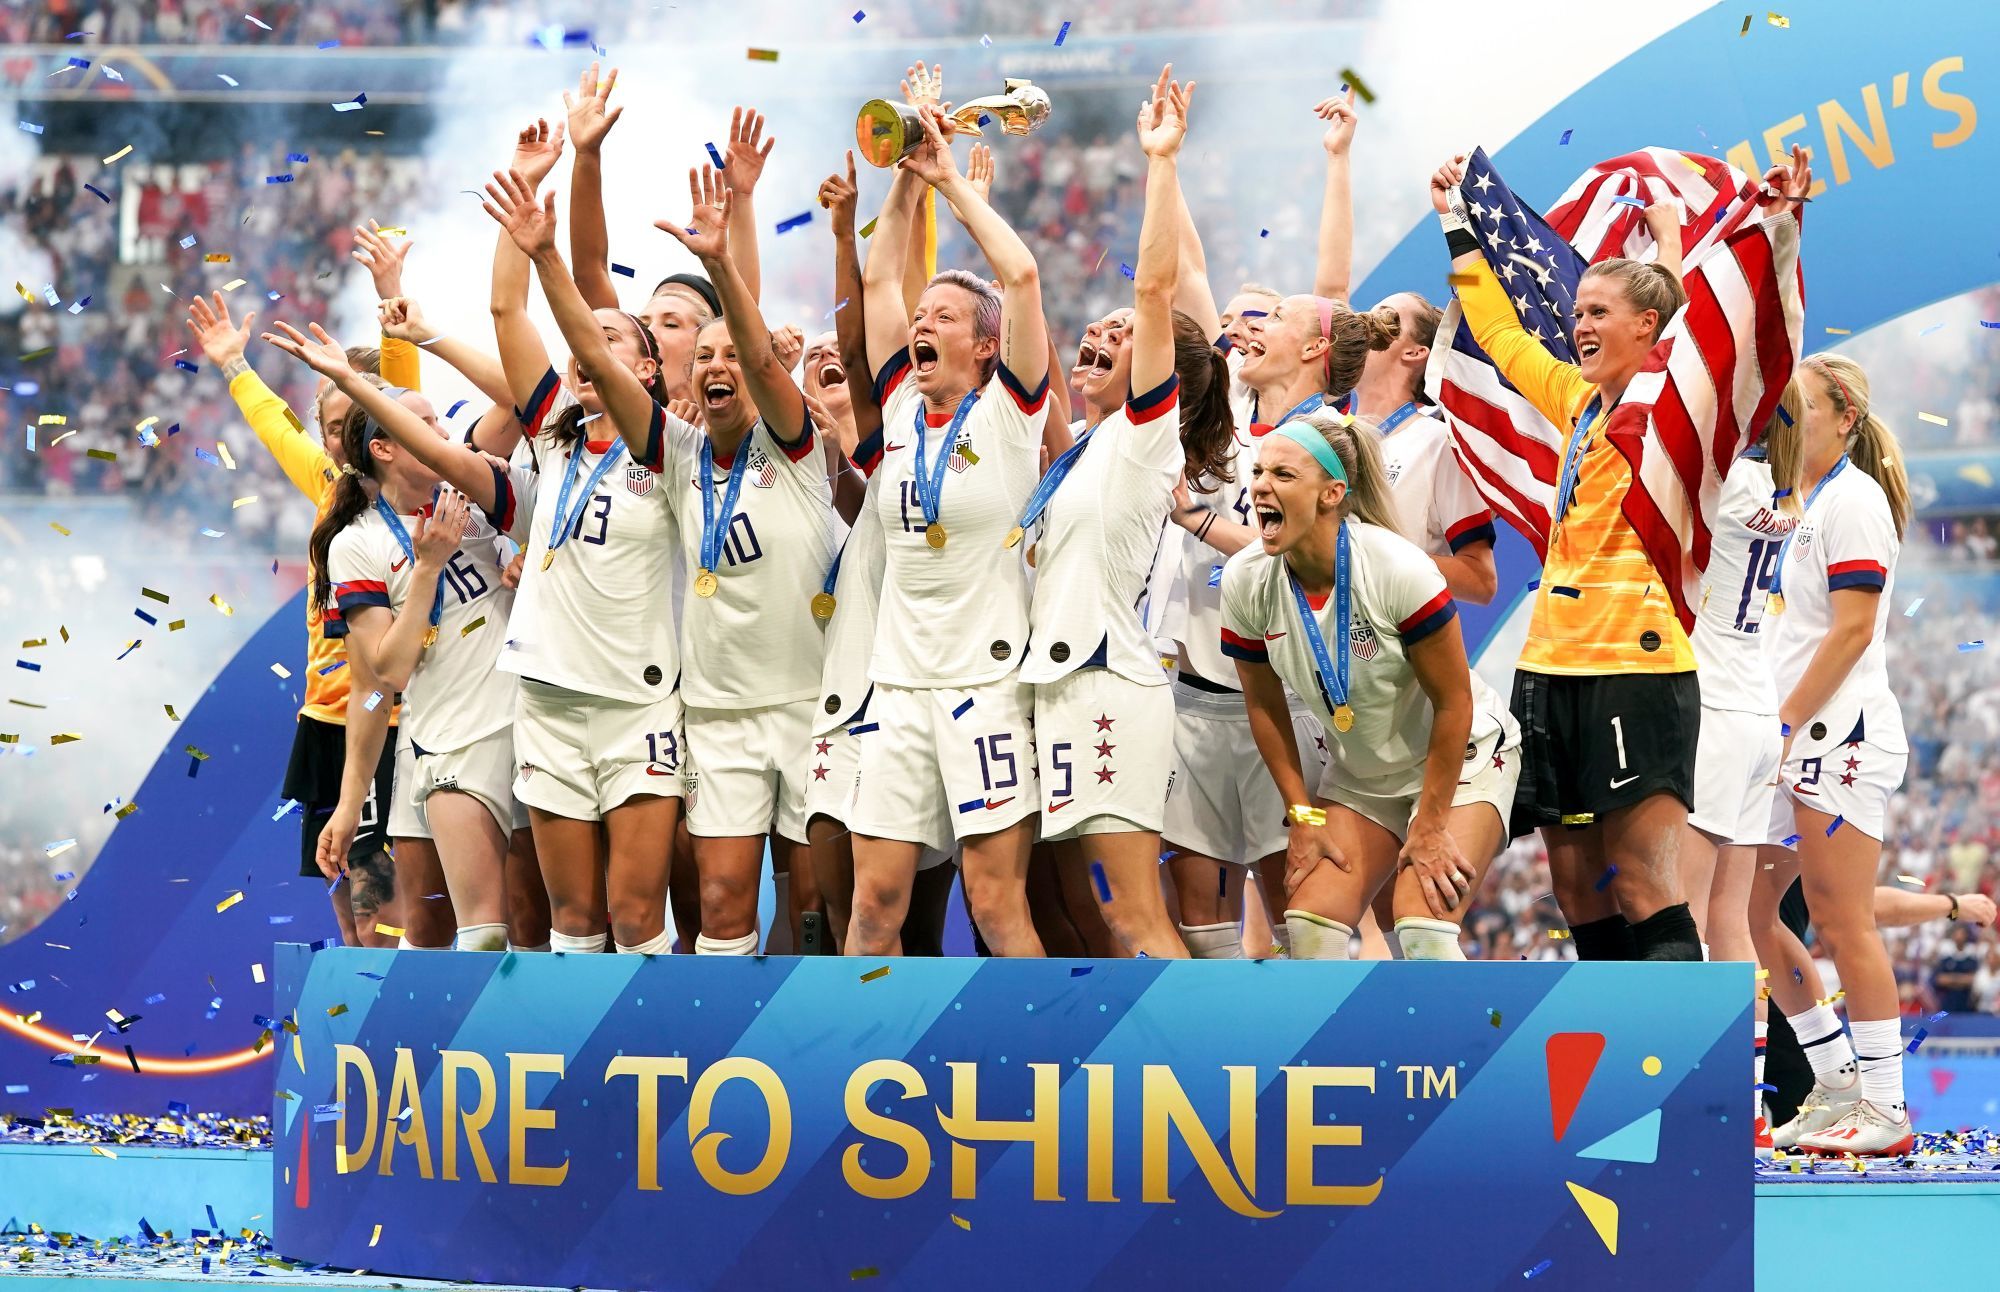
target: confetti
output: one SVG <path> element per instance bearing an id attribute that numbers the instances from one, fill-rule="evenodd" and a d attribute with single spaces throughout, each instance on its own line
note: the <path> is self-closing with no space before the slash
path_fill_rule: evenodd
<path id="1" fill-rule="evenodd" d="M 204 258 L 206 263 L 231 263 L 231 255 L 227 253 L 214 252 L 216 253 L 206 253 Z"/>
<path id="2" fill-rule="evenodd" d="M 1524 1272 L 1523 1277 L 1527 1279 L 1532 1279 L 1547 1271 L 1552 1265 L 1552 1259 L 1544 1259 L 1535 1266 Z"/>
<path id="3" fill-rule="evenodd" d="M 461 629 L 461 638 L 467 636 L 478 629 L 484 626 L 487 622 L 485 616 L 480 616 Z"/>
<path id="4" fill-rule="evenodd" d="M 1767 20 L 1770 26 L 1784 29 L 1788 29 L 1790 25 L 1789 18 L 1775 12 L 1767 12 Z"/>
<path id="5" fill-rule="evenodd" d="M 1475 273 L 1453 273 L 1448 276 L 1448 284 L 1455 287 L 1464 286 L 1473 286 L 1478 284 L 1480 280 L 1479 275 Z"/>
<path id="6" fill-rule="evenodd" d="M 1500 1010 L 1492 1008 L 1487 1009 L 1488 1020 L 1491 1026 L 1498 1028 L 1502 1026 L 1502 1014 Z"/>
<path id="7" fill-rule="evenodd" d="M 405 934 L 405 929 L 388 925 L 378 922 L 373 930 L 379 935 L 387 937 L 402 938 Z"/>
<path id="8" fill-rule="evenodd" d="M 365 711 L 373 712 L 380 703 L 383 697 L 381 691 L 372 691 L 363 705 Z"/>
<path id="9" fill-rule="evenodd" d="M 1568 930 L 1557 930 L 1553 929 L 1549 931 L 1549 937 L 1553 940 L 1561 940 L 1566 939 L 1570 936 Z"/>
<path id="10" fill-rule="evenodd" d="M 1799 841 L 1801 836 L 1797 834 L 1791 834 L 1781 841 L 1781 846 L 1788 847 L 1794 847 Z"/>
<path id="11" fill-rule="evenodd" d="M 104 165 L 111 165 L 131 153 L 134 149 L 134 145 L 128 144 L 116 152 L 102 160 Z"/>
<path id="12" fill-rule="evenodd" d="M 270 26 L 254 16 L 246 14 L 244 16 L 247 20 L 261 29 L 267 31 L 273 30 Z"/>
<path id="13" fill-rule="evenodd" d="M 1829 326 L 1825 328 L 1825 332 L 1830 335 L 1846 336 L 1852 334 L 1850 329 L 1838 328 Z"/>
<path id="14" fill-rule="evenodd" d="M 1925 601 L 1925 597 L 1919 596 L 1912 601 L 1902 614 L 1906 618 L 1914 618 L 1919 609 Z"/>
<path id="15" fill-rule="evenodd" d="M 1620 195 L 1612 198 L 1612 203 L 1626 205 L 1643 210 L 1647 205 L 1646 201 L 1642 198 L 1626 195 Z"/>
<path id="16" fill-rule="evenodd" d="M 291 676 L 290 672 L 280 663 L 274 663 L 270 665 L 270 669 L 275 675 L 281 679 L 289 679 Z"/>
<path id="17" fill-rule="evenodd" d="M 1344 82 L 1351 86 L 1355 93 L 1364 104 L 1373 104 L 1376 99 L 1376 95 L 1358 75 L 1350 68 L 1343 67 L 1339 70 L 1339 74 Z"/>
<path id="18" fill-rule="evenodd" d="M 239 82 L 229 75 L 218 73 L 217 77 L 227 85 L 234 88 L 239 86 Z"/>
<path id="19" fill-rule="evenodd" d="M 139 810 L 137 803 L 128 803 L 116 809 L 113 814 L 115 819 L 122 820 Z"/>
<path id="20" fill-rule="evenodd" d="M 1071 21 L 1065 20 L 1062 24 L 1058 34 L 1055 39 L 1054 44 L 1055 47 L 1061 47 L 1064 43 L 1072 25 Z"/>
<path id="21" fill-rule="evenodd" d="M 704 145 L 713 164 L 719 170 L 725 169 L 725 161 L 715 146 L 712 142 L 708 142 Z"/>
<path id="22" fill-rule="evenodd" d="M 850 1271 L 850 1281 L 857 1281 L 879 1276 L 879 1269 L 875 1267 L 861 1267 Z"/>
<path id="23" fill-rule="evenodd" d="M 630 278 L 636 277 L 635 269 L 612 261 L 610 268 L 613 273 Z"/>
<path id="24" fill-rule="evenodd" d="M 778 51 L 752 47 L 747 50 L 747 56 L 749 60 L 756 61 L 777 62 L 779 58 Z"/>
<path id="25" fill-rule="evenodd" d="M 72 535 L 69 529 L 57 522 L 51 521 L 49 526 L 65 537 Z"/>
<path id="26" fill-rule="evenodd" d="M 217 594 L 210 594 L 209 602 L 224 615 L 233 617 L 234 612 L 232 607 Z"/>
<path id="27" fill-rule="evenodd" d="M 37 135 L 42 135 L 45 129 L 40 125 L 24 121 L 19 121 L 18 126 L 23 131 Z"/>
<path id="28" fill-rule="evenodd" d="M 1559 146 L 1567 145 L 1570 141 L 1573 134 L 1573 129 L 1565 129 L 1559 140 Z"/>
<path id="29" fill-rule="evenodd" d="M 1832 837 L 1837 830 L 1844 822 L 1844 816 L 1838 814 L 1825 830 L 1826 837 Z"/>
<path id="30" fill-rule="evenodd" d="M 861 23 L 866 17 L 865 11 L 857 10 L 853 16 L 853 21 L 857 24 Z"/>
<path id="31" fill-rule="evenodd" d="M 365 106 L 366 96 L 364 92 L 351 101 L 336 103 L 329 105 L 337 112 L 347 112 L 360 110 Z"/>
<path id="32" fill-rule="evenodd" d="M 1949 426 L 1949 419 L 1933 413 L 1920 411 L 1917 415 L 1919 420 L 1928 423 L 1941 426 Z"/>
<path id="33" fill-rule="evenodd" d="M 377 1222 L 374 1226 L 369 1245 L 372 1249 L 378 1243 L 382 1232 L 383 1225 Z"/>
<path id="34" fill-rule="evenodd" d="M 264 182 L 268 185 L 293 183 L 295 177 L 289 174 L 274 175 L 267 176 Z"/>
<path id="35" fill-rule="evenodd" d="M 972 1227 L 970 1221 L 952 1213 L 950 1217 L 954 1224 L 963 1229 L 969 1231 Z"/>
<path id="36" fill-rule="evenodd" d="M 44 845 L 45 856 L 51 859 L 73 849 L 77 844 L 77 839 L 71 838 L 54 842 Z M 55 877 L 59 883 L 63 878 L 73 877 L 73 872 L 66 872 Z"/>
<path id="37" fill-rule="evenodd" d="M 238 890 L 218 903 L 215 909 L 217 913 L 222 913 L 243 900 L 244 896 L 242 891 Z"/>
<path id="38" fill-rule="evenodd" d="M 348 1012 L 348 1007 L 343 1003 L 328 1007 L 327 1012 L 328 1017 L 338 1017 Z"/>
<path id="39" fill-rule="evenodd" d="M 1742 25 L 1738 36 L 1746 36 L 1752 25 L 1754 20 L 1754 14 L 1745 14 Z"/>
<path id="40" fill-rule="evenodd" d="M 1135 270 L 1128 264 L 1121 262 L 1120 269 L 1121 274 L 1129 280 L 1135 280 Z"/>
<path id="41" fill-rule="evenodd" d="M 1100 902 L 1107 903 L 1113 901 L 1107 876 L 1102 863 L 1093 861 L 1091 865 L 1091 872 L 1098 894 Z"/>
<path id="42" fill-rule="evenodd" d="M 781 221 L 776 226 L 776 233 L 781 234 L 810 223 L 813 219 L 813 213 L 809 210 Z"/>
<path id="43" fill-rule="evenodd" d="M 1968 653 L 1982 650 L 1985 644 L 1982 638 L 1967 642 L 1960 643 L 1956 649 L 1961 653 Z"/>
<path id="44" fill-rule="evenodd" d="M 183 750 L 195 760 L 199 762 L 208 760 L 210 756 L 204 751 L 193 745 L 189 745 Z"/>
<path id="45" fill-rule="evenodd" d="M 1920 1026 L 1916 1030 L 1906 1049 L 1905 1053 L 1914 1055 L 1928 1035 L 1928 1029 Z"/>
<path id="46" fill-rule="evenodd" d="M 253 981 L 258 984 L 264 983 L 265 979 L 264 966 L 260 963 L 256 963 L 252 965 Z"/>
<path id="47" fill-rule="evenodd" d="M 239 509 L 247 505 L 255 504 L 258 500 L 258 496 L 253 495 L 235 499 L 232 503 L 232 509 Z"/>
<path id="48" fill-rule="evenodd" d="M 49 743 L 53 746 L 70 743 L 81 742 L 82 736 L 78 733 L 58 733 L 51 736 Z"/>

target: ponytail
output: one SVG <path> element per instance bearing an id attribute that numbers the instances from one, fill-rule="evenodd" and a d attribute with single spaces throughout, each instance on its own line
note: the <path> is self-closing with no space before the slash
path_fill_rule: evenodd
<path id="1" fill-rule="evenodd" d="M 1224 483 L 1234 482 L 1235 420 L 1229 400 L 1230 376 L 1225 356 L 1213 344 L 1193 318 L 1181 311 L 1172 312 L 1175 369 L 1179 382 L 1179 432 L 1185 460 L 1184 473 L 1190 482 L 1206 477 Z"/>
<path id="2" fill-rule="evenodd" d="M 1411 324 L 1405 339 L 1410 343 L 1427 351 L 1433 346 L 1442 318 L 1442 309 L 1417 292 L 1401 293 L 1410 302 Z M 1406 396 L 1421 406 L 1434 405 L 1425 388 L 1427 365 L 1419 365 L 1411 371 L 1411 384 Z"/>
<path id="3" fill-rule="evenodd" d="M 1321 386 L 1324 397 L 1333 402 L 1345 398 L 1360 381 L 1369 352 L 1388 348 L 1397 334 L 1398 325 L 1391 310 L 1386 321 L 1379 310 L 1366 315 L 1357 314 L 1342 302 L 1323 297 L 1310 297 L 1317 309 L 1318 336 L 1330 343 L 1321 358 Z"/>
<path id="4" fill-rule="evenodd" d="M 1865 372 L 1853 360 L 1834 354 L 1819 354 L 1807 359 L 1802 366 L 1813 368 L 1826 379 L 1836 414 L 1844 418 L 1851 410 L 1856 416 L 1848 437 L 1847 455 L 1852 463 L 1875 480 L 1887 498 L 1898 538 L 1903 535 L 1913 511 L 1906 471 L 1902 464 L 1899 445 L 1892 431 L 1870 408 L 1870 388 Z"/>
<path id="5" fill-rule="evenodd" d="M 1776 509 L 1795 517 L 1803 515 L 1803 500 L 1798 493 L 1802 452 L 1800 422 L 1803 417 L 1803 393 L 1795 376 L 1782 391 L 1772 416 L 1763 429 L 1757 443 L 1762 449 L 1773 480 Z"/>
<path id="6" fill-rule="evenodd" d="M 1330 409 L 1321 408 L 1303 419 L 1325 438 L 1339 459 L 1349 480 L 1341 515 L 1400 534 L 1400 528 L 1389 490 L 1374 423 L 1368 419 L 1349 418 Z"/>
<path id="7" fill-rule="evenodd" d="M 312 580 L 310 606 L 322 614 L 331 602 L 331 582 L 328 570 L 329 550 L 335 537 L 373 504 L 363 479 L 374 479 L 375 465 L 370 446 L 374 424 L 358 402 L 352 405 L 339 429 L 348 464 L 338 473 L 327 509 L 314 526 L 309 543 L 309 568 Z"/>

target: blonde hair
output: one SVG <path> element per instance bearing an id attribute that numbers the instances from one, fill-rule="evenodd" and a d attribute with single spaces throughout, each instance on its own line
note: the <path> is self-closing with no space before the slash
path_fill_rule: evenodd
<path id="1" fill-rule="evenodd" d="M 1273 300 L 1281 300 L 1283 295 L 1276 290 L 1262 284 L 1251 281 L 1246 281 L 1239 286 L 1236 295 L 1248 295 L 1269 298 Z"/>
<path id="2" fill-rule="evenodd" d="M 1803 500 L 1798 494 L 1802 441 L 1799 423 L 1803 416 L 1803 393 L 1795 376 L 1787 383 L 1758 441 L 1763 448 L 1777 495 L 1775 506 L 1784 513 L 1794 516 L 1803 515 Z"/>
<path id="3" fill-rule="evenodd" d="M 1827 382 L 1836 414 L 1844 418 L 1851 410 L 1856 416 L 1848 437 L 1847 455 L 1852 463 L 1872 477 L 1885 492 L 1899 539 L 1904 532 L 1913 512 L 1906 471 L 1902 464 L 1899 444 L 1890 428 L 1869 408 L 1870 388 L 1865 372 L 1852 360 L 1836 354 L 1818 354 L 1803 361 L 1802 367 L 1815 369 Z"/>
<path id="4" fill-rule="evenodd" d="M 1348 487 L 1341 511 L 1345 516 L 1401 534 L 1380 453 L 1378 428 L 1372 419 L 1350 418 L 1331 409 L 1321 408 L 1301 419 L 1323 436 L 1339 459 L 1346 474 Z"/>
<path id="5" fill-rule="evenodd" d="M 1657 342 L 1675 313 L 1687 304 L 1687 295 L 1680 281 L 1664 266 L 1651 262 L 1643 262 L 1622 258 L 1611 258 L 1592 265 L 1585 271 L 1584 278 L 1600 277 L 1613 279 L 1619 286 L 1625 300 L 1639 311 L 1654 310 L 1657 319 L 1652 339 Z"/>

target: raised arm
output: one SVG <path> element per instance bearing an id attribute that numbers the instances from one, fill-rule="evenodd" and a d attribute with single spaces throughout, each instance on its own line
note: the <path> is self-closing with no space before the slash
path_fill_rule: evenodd
<path id="1" fill-rule="evenodd" d="M 475 387 L 486 398 L 499 405 L 511 405 L 514 399 L 504 370 L 498 359 L 457 337 L 440 332 L 428 324 L 417 301 L 409 296 L 384 299 L 378 306 L 379 325 L 384 336 L 404 341 L 428 351 L 444 361 Z"/>
<path id="2" fill-rule="evenodd" d="M 921 297 L 932 274 L 937 246 L 936 194 L 932 189 L 924 188 L 910 212 L 908 247 L 902 291 L 906 322 L 915 315 Z M 901 88 L 906 104 L 920 110 L 927 104 L 943 104 L 943 77 L 941 63 L 927 69 L 920 59 L 907 69 Z"/>
<path id="3" fill-rule="evenodd" d="M 619 302 L 609 269 L 609 242 L 602 198 L 602 142 L 623 111 L 623 106 L 610 110 L 607 104 L 618 74 L 616 67 L 600 79 L 598 63 L 594 62 L 581 74 L 576 94 L 564 93 L 569 133 L 575 149 L 572 168 L 570 210 L 570 250 L 578 289 L 593 308 L 619 308 Z"/>
<path id="4" fill-rule="evenodd" d="M 689 177 L 693 213 L 685 226 L 663 219 L 654 226 L 668 233 L 698 257 L 720 295 L 723 317 L 748 389 L 763 419 L 781 445 L 796 447 L 812 433 L 802 393 L 774 352 L 770 331 L 759 307 L 730 253 L 731 211 L 736 195 L 708 165 L 698 171 L 690 168 Z"/>
<path id="5" fill-rule="evenodd" d="M 494 322 L 498 353 L 512 407 L 525 410 L 551 365 L 544 343 L 527 314 L 530 262 L 503 226 L 496 239 L 489 306 Z M 536 183 L 551 170 L 562 148 L 563 127 L 559 124 L 552 132 L 545 121 L 539 120 L 520 132 L 511 167 Z"/>
<path id="6" fill-rule="evenodd" d="M 556 221 L 553 192 L 546 194 L 538 205 L 534 188 L 520 173 L 496 174 L 486 190 L 490 200 L 482 205 L 532 260 L 546 300 L 579 369 L 597 389 L 607 415 L 636 461 L 649 462 L 654 425 L 661 408 L 639 378 L 613 355 L 603 329 L 575 284 L 555 245 Z"/>
<path id="7" fill-rule="evenodd" d="M 865 375 L 871 381 L 884 363 L 907 343 L 911 315 L 905 310 L 904 289 L 906 269 L 904 261 L 910 237 L 911 216 L 926 185 L 913 173 L 899 168 L 892 178 L 875 230 L 862 275 L 866 354 Z"/>
<path id="8" fill-rule="evenodd" d="M 1314 290 L 1315 295 L 1345 302 L 1351 290 L 1353 213 L 1349 152 L 1357 120 L 1353 105 L 1354 92 L 1350 87 L 1343 95 L 1322 100 L 1313 111 L 1329 125 L 1321 141 L 1327 155 Z"/>
<path id="9" fill-rule="evenodd" d="M 282 322 L 275 324 L 277 333 L 265 332 L 262 338 L 326 377 L 368 414 L 396 443 L 444 481 L 490 512 L 499 504 L 499 487 L 493 465 L 478 452 L 449 440 L 351 367 L 340 344 L 316 324 L 309 324 L 309 336 Z"/>
<path id="10" fill-rule="evenodd" d="M 1171 63 L 1164 67 L 1152 90 L 1152 97 L 1139 111 L 1137 136 L 1148 161 L 1145 202 L 1135 276 L 1130 392 L 1135 398 L 1154 391 L 1174 374 L 1173 299 L 1178 272 L 1178 245 L 1180 190 L 1176 160 L 1185 135 L 1194 82 L 1184 88 L 1171 79 Z M 1178 419 L 1154 419 L 1170 433 L 1178 433 Z"/>
<path id="11" fill-rule="evenodd" d="M 214 292 L 211 301 L 196 295 L 191 301 L 188 324 L 205 356 L 221 370 L 243 417 L 295 487 L 317 505 L 332 491 L 333 463 L 318 439 L 308 434 L 282 398 L 272 391 L 249 365 L 245 353 L 256 313 L 247 313 L 240 326 L 234 324 L 222 293 Z"/>
<path id="12" fill-rule="evenodd" d="M 1000 363 L 1028 392 L 1038 390 L 1048 376 L 1049 353 L 1037 262 L 1024 241 L 954 167 L 945 133 L 943 113 L 933 106 L 919 114 L 926 141 L 899 165 L 933 186 L 946 199 L 998 278 L 1004 299 Z"/>
<path id="13" fill-rule="evenodd" d="M 751 108 L 737 107 L 733 110 L 723 178 L 734 197 L 729 209 L 728 232 L 728 251 L 753 303 L 761 301 L 761 273 L 759 247 L 752 194 L 776 141 L 763 138 L 765 116 Z M 743 351 L 738 344 L 739 358 Z"/>
<path id="14" fill-rule="evenodd" d="M 855 442 L 839 444 L 843 457 L 851 459 L 859 443 L 881 427 L 881 409 L 874 397 L 872 374 L 868 365 L 863 281 L 854 224 L 858 192 L 852 149 L 846 152 L 846 177 L 835 174 L 823 181 L 819 193 L 821 204 L 830 211 L 835 248 L 834 280 L 835 328 L 840 360 L 850 401 L 850 418 L 847 429 Z"/>
<path id="15" fill-rule="evenodd" d="M 401 296 L 403 292 L 402 273 L 415 239 L 406 237 L 399 245 L 371 218 L 367 226 L 356 226 L 353 230 L 356 246 L 351 255 L 369 269 L 378 302 Z M 390 384 L 412 389 L 421 389 L 421 369 L 419 353 L 410 342 L 384 332 L 381 342 L 380 375 Z"/>

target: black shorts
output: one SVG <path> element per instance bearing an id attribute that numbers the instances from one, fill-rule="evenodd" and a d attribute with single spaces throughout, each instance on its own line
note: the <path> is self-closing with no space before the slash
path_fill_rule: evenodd
<path id="1" fill-rule="evenodd" d="M 1584 824 L 1657 793 L 1670 793 L 1691 807 L 1701 696 L 1696 673 L 1571 676 L 1517 670 L 1510 707 L 1522 730 L 1522 770 L 1512 814 L 1511 833 L 1517 836 L 1543 826 Z"/>
<path id="2" fill-rule="evenodd" d="M 298 723 L 281 794 L 300 803 L 301 821 L 300 875 L 322 877 L 316 858 L 319 836 L 339 801 L 346 745 L 344 726 L 301 715 Z M 387 846 L 387 818 L 393 779 L 396 730 L 391 726 L 384 741 L 371 788 L 348 854 L 351 862 L 381 851 Z"/>

